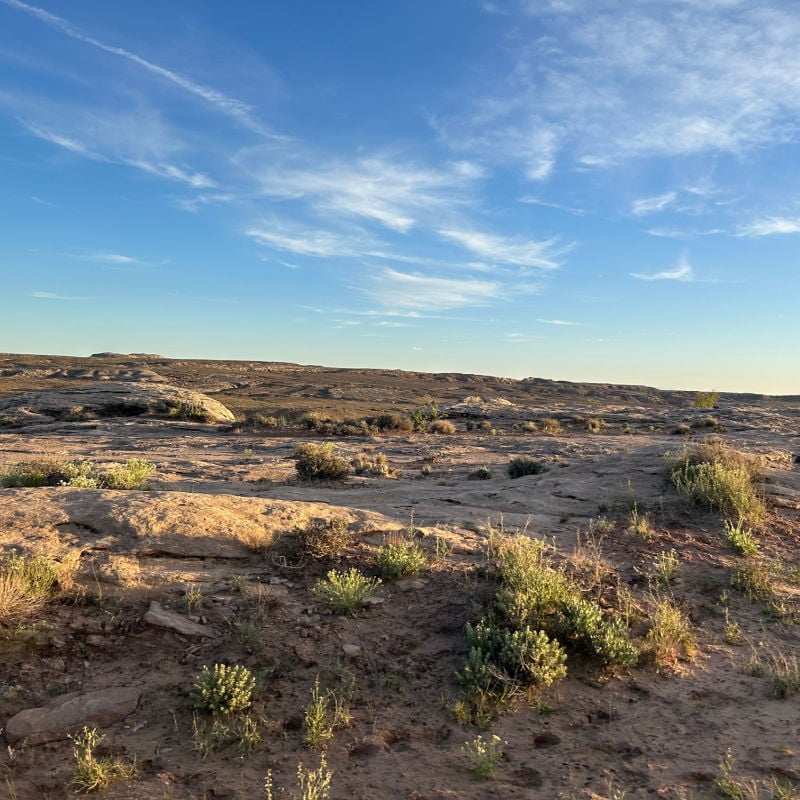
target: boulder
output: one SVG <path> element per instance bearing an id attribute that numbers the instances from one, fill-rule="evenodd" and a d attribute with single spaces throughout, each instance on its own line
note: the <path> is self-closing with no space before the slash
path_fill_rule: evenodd
<path id="1" fill-rule="evenodd" d="M 214 423 L 234 421 L 235 417 L 224 405 L 206 395 L 170 385 L 139 381 L 121 382 L 109 381 L 51 391 L 37 391 L 0 399 L 0 416 L 6 419 L 6 424 L 33 422 L 74 421 L 107 417 L 157 416 L 189 421 Z"/>
<path id="2" fill-rule="evenodd" d="M 45 706 L 24 710 L 7 721 L 5 728 L 6 741 L 12 746 L 23 738 L 32 743 L 38 743 L 60 739 L 72 732 L 86 726 L 106 727 L 125 718 L 136 709 L 141 695 L 138 689 L 127 687 L 115 687 L 83 693 L 70 693 L 57 698 Z"/>

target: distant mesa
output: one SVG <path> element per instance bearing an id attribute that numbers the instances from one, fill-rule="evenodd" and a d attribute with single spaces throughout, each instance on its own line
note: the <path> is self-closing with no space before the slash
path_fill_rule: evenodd
<path id="1" fill-rule="evenodd" d="M 104 358 L 108 359 L 131 358 L 141 358 L 164 359 L 163 355 L 151 353 L 134 353 L 126 354 L 108 351 L 108 352 L 93 353 L 89 356 L 92 358 Z"/>

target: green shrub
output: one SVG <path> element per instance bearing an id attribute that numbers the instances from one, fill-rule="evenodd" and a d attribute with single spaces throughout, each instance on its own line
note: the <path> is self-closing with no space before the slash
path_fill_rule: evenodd
<path id="1" fill-rule="evenodd" d="M 742 519 L 738 519 L 740 520 L 735 524 L 728 520 L 724 520 L 724 535 L 726 539 L 738 554 L 746 556 L 755 556 L 759 550 L 751 528 L 746 528 Z"/>
<path id="2" fill-rule="evenodd" d="M 192 421 L 206 423 L 214 423 L 215 417 L 200 404 L 182 400 L 178 396 L 166 402 L 166 410 L 169 416 L 181 420 Z"/>
<path id="3" fill-rule="evenodd" d="M 131 490 L 143 488 L 146 481 L 155 471 L 155 466 L 146 460 L 138 458 L 128 459 L 124 464 L 114 466 L 99 476 L 98 483 L 102 488 Z"/>
<path id="4" fill-rule="evenodd" d="M 302 480 L 343 480 L 351 474 L 351 468 L 345 459 L 335 455 L 332 443 L 317 444 L 307 443 L 298 446 L 295 450 L 294 455 L 296 462 L 295 466 L 298 476 Z"/>
<path id="5" fill-rule="evenodd" d="M 473 741 L 465 743 L 464 750 L 473 762 L 473 772 L 479 780 L 487 780 L 504 758 L 500 736 L 494 735 L 488 741 L 479 735 Z"/>
<path id="6" fill-rule="evenodd" d="M 111 756 L 97 757 L 95 751 L 102 741 L 104 737 L 98 734 L 97 729 L 84 727 L 81 733 L 71 738 L 73 742 L 73 755 L 75 763 L 75 772 L 72 782 L 78 792 L 85 793 L 105 790 L 112 783 L 118 780 L 130 780 L 139 776 L 139 768 L 134 764 L 127 763 L 116 757 Z"/>
<path id="7" fill-rule="evenodd" d="M 513 479 L 528 475 L 536 475 L 545 472 L 547 468 L 544 463 L 527 456 L 517 456 L 512 459 L 508 466 L 508 476 Z"/>
<path id="8" fill-rule="evenodd" d="M 439 410 L 437 404 L 432 401 L 424 405 L 418 406 L 411 411 L 409 415 L 414 431 L 422 432 L 427 430 L 429 423 L 439 418 Z"/>
<path id="9" fill-rule="evenodd" d="M 0 466 L 0 482 L 3 487 L 30 487 L 57 486 L 68 480 L 70 467 L 69 462 L 59 462 L 52 459 L 36 459 L 32 460 L 6 463 Z"/>
<path id="10" fill-rule="evenodd" d="M 252 700 L 252 693 L 255 687 L 255 679 L 246 667 L 240 665 L 232 666 L 218 663 L 210 670 L 204 665 L 201 673 L 196 679 L 191 695 L 196 709 L 201 712 L 211 714 L 236 714 L 250 707 Z"/>
<path id="11" fill-rule="evenodd" d="M 683 657 L 692 659 L 696 652 L 696 641 L 688 618 L 669 597 L 655 597 L 653 601 L 653 612 L 651 618 L 651 626 L 646 638 L 648 649 L 659 667 L 675 668 L 679 659 Z"/>
<path id="12" fill-rule="evenodd" d="M 383 580 L 392 580 L 417 574 L 426 569 L 428 565 L 428 559 L 421 547 L 409 537 L 402 535 L 390 535 L 378 554 L 378 564 Z"/>
<path id="13" fill-rule="evenodd" d="M 474 698 L 486 694 L 504 702 L 535 687 L 546 687 L 566 676 L 566 654 L 558 642 L 550 639 L 544 631 L 536 631 L 528 627 L 513 629 L 503 626 L 495 617 L 489 616 L 473 626 L 467 623 L 466 630 L 469 652 L 467 663 L 458 677 L 468 697 Z"/>
<path id="14" fill-rule="evenodd" d="M 583 598 L 579 587 L 571 581 L 564 569 L 553 566 L 549 547 L 541 541 L 519 537 L 506 539 L 494 544 L 493 572 L 501 584 L 496 596 L 496 604 L 501 616 L 516 627 L 527 626 L 542 630 L 568 644 L 577 645 L 606 664 L 628 666 L 638 661 L 638 650 L 630 640 L 626 627 L 620 619 L 606 617 L 596 601 Z"/>
<path id="15" fill-rule="evenodd" d="M 311 694 L 311 700 L 304 710 L 303 720 L 304 726 L 304 741 L 307 746 L 313 748 L 320 748 L 325 746 L 333 737 L 335 731 L 349 725 L 351 719 L 348 703 L 344 700 L 333 690 L 321 693 L 319 683 L 319 676 L 317 676 Z"/>
<path id="16" fill-rule="evenodd" d="M 680 496 L 689 502 L 746 522 L 758 523 L 765 513 L 765 507 L 753 484 L 760 472 L 754 462 L 733 451 L 713 445 L 702 445 L 678 455 L 668 455 L 667 460 L 670 477 Z"/>
<path id="17" fill-rule="evenodd" d="M 720 396 L 720 392 L 716 390 L 712 390 L 711 392 L 698 392 L 695 399 L 695 406 L 700 409 L 711 409 L 717 406 Z"/>
<path id="18" fill-rule="evenodd" d="M 326 579 L 318 581 L 313 588 L 312 592 L 325 602 L 330 603 L 339 614 L 351 614 L 363 606 L 367 600 L 381 583 L 380 578 L 369 579 L 353 567 L 348 572 L 332 570 L 327 573 Z"/>
<path id="19" fill-rule="evenodd" d="M 302 764 L 298 764 L 297 773 L 297 789 L 299 793 L 293 792 L 287 795 L 282 790 L 279 797 L 291 800 L 327 800 L 329 796 L 332 773 L 328 770 L 324 754 L 320 758 L 320 767 L 316 770 L 305 769 Z M 272 776 L 268 770 L 265 781 L 265 800 L 274 800 Z"/>

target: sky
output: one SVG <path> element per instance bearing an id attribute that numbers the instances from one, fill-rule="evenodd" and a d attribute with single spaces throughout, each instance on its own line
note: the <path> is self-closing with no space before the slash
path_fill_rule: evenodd
<path id="1" fill-rule="evenodd" d="M 800 15 L 794 0 L 301 0 L 294 2 L 179 0 L 120 3 L 103 0 L 0 0 L 0 351 L 30 353 L 151 352 L 173 357 L 285 361 L 346 367 L 377 367 L 779 394 L 800 393 Z"/>

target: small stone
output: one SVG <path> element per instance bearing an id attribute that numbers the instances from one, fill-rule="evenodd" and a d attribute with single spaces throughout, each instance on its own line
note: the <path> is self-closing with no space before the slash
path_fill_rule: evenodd
<path id="1" fill-rule="evenodd" d="M 420 579 L 404 579 L 396 582 L 396 585 L 401 591 L 406 592 L 418 591 L 422 589 L 427 585 L 427 581 Z"/>
<path id="2" fill-rule="evenodd" d="M 172 630 L 187 636 L 212 637 L 210 629 L 194 622 L 174 612 L 165 609 L 156 601 L 151 601 L 150 607 L 143 620 L 151 625 Z"/>
<path id="3" fill-rule="evenodd" d="M 360 656 L 362 652 L 362 648 L 360 646 L 353 644 L 343 644 L 342 649 L 343 653 L 348 657 L 353 658 Z"/>

